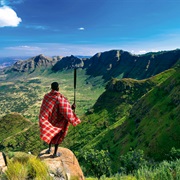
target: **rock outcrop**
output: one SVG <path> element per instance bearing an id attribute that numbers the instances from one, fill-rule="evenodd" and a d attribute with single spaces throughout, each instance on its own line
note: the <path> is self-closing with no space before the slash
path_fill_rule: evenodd
<path id="1" fill-rule="evenodd" d="M 46 151 L 48 150 L 42 150 L 38 156 L 38 157 L 41 160 L 46 164 L 53 179 L 66 180 L 74 179 L 75 180 L 83 180 L 85 179 L 82 171 L 77 159 L 73 153 L 73 152 L 66 148 L 59 147 L 58 152 L 61 154 L 60 157 L 53 158 L 52 154 L 47 154 Z M 0 153 L 0 175 L 6 171 L 7 169 L 7 164 L 5 155 L 1 152 Z M 52 148 L 52 153 L 54 150 L 54 148 Z"/>
<path id="2" fill-rule="evenodd" d="M 6 160 L 4 155 L 1 151 L 0 154 L 0 175 L 3 171 L 4 173 L 7 168 L 6 161 Z"/>
<path id="3" fill-rule="evenodd" d="M 83 60 L 72 55 L 70 56 L 64 57 L 59 61 L 52 67 L 52 70 L 56 72 L 56 71 L 60 71 L 65 70 L 77 68 L 82 67 L 80 68 L 84 67 L 84 62 Z"/>
<path id="4" fill-rule="evenodd" d="M 60 157 L 53 158 L 52 154 L 46 154 L 46 150 L 41 151 L 38 157 L 47 164 L 48 167 L 53 177 L 54 176 L 56 179 L 56 176 L 60 177 L 63 179 L 68 179 L 66 180 L 73 179 L 84 180 L 84 176 L 79 164 L 78 161 L 73 153 L 73 152 L 66 148 L 59 147 L 57 151 L 61 154 Z M 54 150 L 54 148 L 52 148 L 52 153 Z"/>

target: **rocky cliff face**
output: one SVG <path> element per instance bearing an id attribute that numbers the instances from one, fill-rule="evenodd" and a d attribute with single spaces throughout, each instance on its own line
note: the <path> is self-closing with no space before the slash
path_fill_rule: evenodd
<path id="1" fill-rule="evenodd" d="M 84 67 L 84 62 L 83 60 L 76 57 L 72 55 L 71 56 L 65 57 L 63 58 L 54 65 L 52 69 L 54 71 L 60 71 L 70 69 L 81 67 L 81 68 Z"/>
<path id="2" fill-rule="evenodd" d="M 106 81 L 112 78 L 112 77 L 125 78 L 144 79 L 155 75 L 170 68 L 177 63 L 178 60 L 180 60 L 180 50 L 168 51 L 159 52 L 155 53 L 150 53 L 142 55 L 135 55 L 131 54 L 128 52 L 120 50 L 114 50 L 110 51 L 101 53 L 97 53 L 96 55 L 89 59 L 90 60 L 86 63 L 87 73 L 93 77 L 98 76 L 103 76 L 103 78 Z"/>
<path id="3" fill-rule="evenodd" d="M 58 58 L 52 58 L 54 59 L 46 57 L 45 56 L 41 54 L 41 55 L 36 56 L 29 59 L 25 61 L 21 60 L 22 61 L 18 61 L 12 66 L 12 70 L 14 71 L 23 72 L 33 72 L 35 69 L 40 68 L 45 68 L 52 67 L 58 60 Z"/>

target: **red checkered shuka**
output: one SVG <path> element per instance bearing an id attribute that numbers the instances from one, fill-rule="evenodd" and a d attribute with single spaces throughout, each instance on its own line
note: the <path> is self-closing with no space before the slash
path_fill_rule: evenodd
<path id="1" fill-rule="evenodd" d="M 71 106 L 67 99 L 61 94 L 57 91 L 51 90 L 51 92 L 45 95 L 40 109 L 39 119 L 40 133 L 40 137 L 41 139 L 49 144 L 50 142 L 53 144 L 60 144 L 63 140 L 67 134 L 70 123 L 74 126 L 75 126 L 82 122 L 80 120 L 76 115 L 71 108 Z"/>

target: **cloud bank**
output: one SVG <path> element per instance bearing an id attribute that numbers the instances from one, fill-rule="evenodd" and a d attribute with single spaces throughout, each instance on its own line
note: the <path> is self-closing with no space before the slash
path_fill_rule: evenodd
<path id="1" fill-rule="evenodd" d="M 6 26 L 16 27 L 18 26 L 21 21 L 22 23 L 22 19 L 18 17 L 15 11 L 14 10 L 7 6 L 2 6 L 4 7 L 0 7 L 0 27 L 8 27 Z"/>

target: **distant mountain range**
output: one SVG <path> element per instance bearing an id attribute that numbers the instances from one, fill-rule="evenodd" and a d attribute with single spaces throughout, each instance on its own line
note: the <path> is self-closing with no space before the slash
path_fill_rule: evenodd
<path id="1" fill-rule="evenodd" d="M 127 78 L 142 79 L 150 77 L 155 75 L 174 66 L 180 59 L 180 51 L 178 48 L 177 50 L 156 52 L 157 53 L 149 53 L 142 55 L 134 55 L 126 51 L 120 50 L 113 50 L 105 52 L 95 54 L 92 58 L 79 58 L 72 55 L 65 57 L 55 56 L 52 58 L 47 57 L 43 55 L 39 55 L 31 58 L 27 60 L 18 61 L 10 67 L 10 71 L 27 72 L 31 73 L 39 69 L 45 69 L 49 68 L 54 72 L 66 70 L 76 68 L 81 68 L 86 69 L 86 73 L 91 77 L 102 76 L 105 82 L 111 79 L 112 77 L 117 78 Z"/>
<path id="2" fill-rule="evenodd" d="M 58 60 L 58 58 L 52 58 L 54 59 L 46 57 L 45 56 L 41 54 L 41 55 L 36 56 L 31 58 L 27 60 L 24 60 L 18 61 L 13 65 L 11 70 L 13 71 L 22 72 L 32 72 L 36 70 L 38 68 L 45 68 L 52 67 Z"/>

